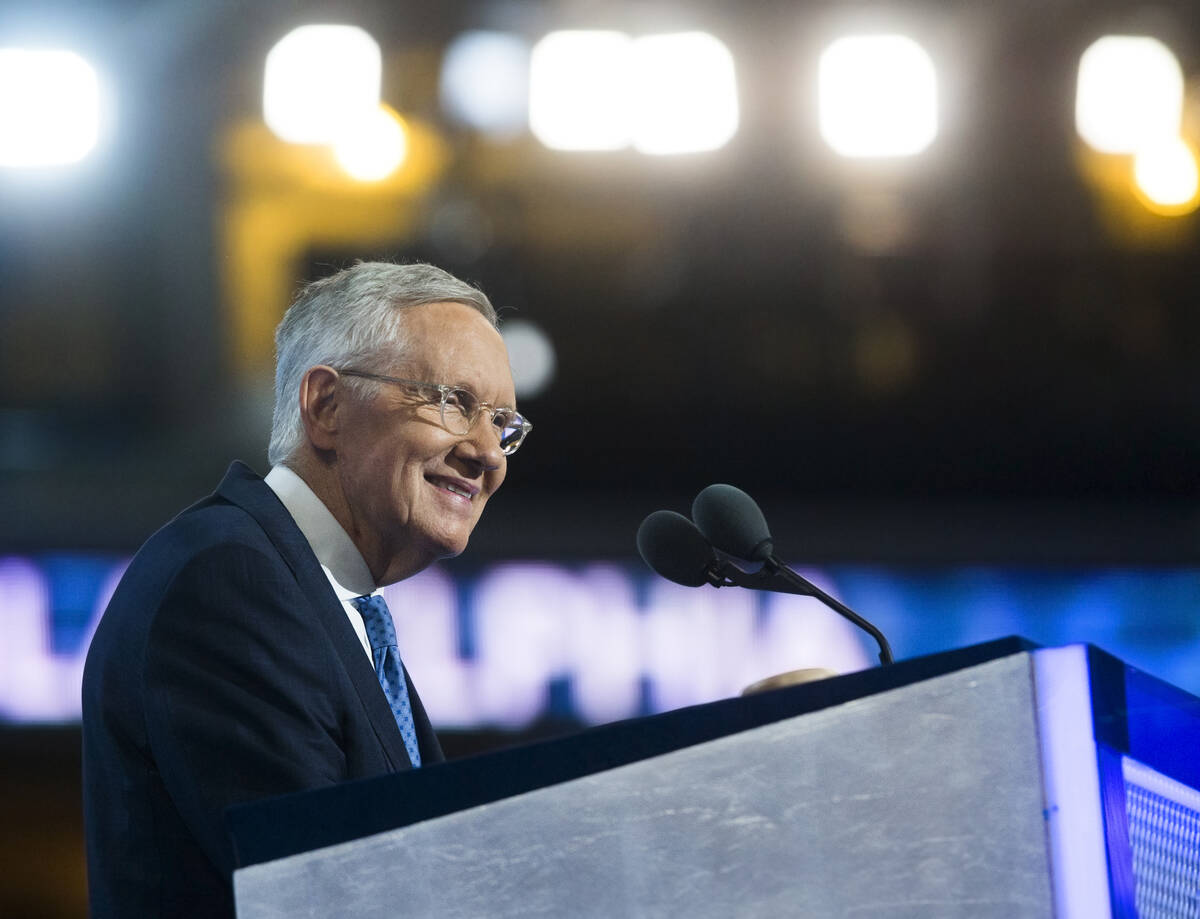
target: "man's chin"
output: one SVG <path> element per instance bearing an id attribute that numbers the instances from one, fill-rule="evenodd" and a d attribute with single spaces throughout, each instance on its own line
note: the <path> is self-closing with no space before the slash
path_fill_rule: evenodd
<path id="1" fill-rule="evenodd" d="M 444 547 L 437 557 L 439 559 L 447 559 L 456 557 L 462 554 L 467 548 L 466 543 L 464 543 L 460 546 L 450 546 Z"/>
<path id="2" fill-rule="evenodd" d="M 429 540 L 429 550 L 432 560 L 453 558 L 462 554 L 468 546 L 469 534 L 462 536 L 445 536 Z"/>
<path id="3" fill-rule="evenodd" d="M 404 540 L 394 543 L 395 550 L 390 557 L 391 561 L 387 568 L 387 580 L 380 583 L 394 583 L 412 576 L 426 569 L 431 565 L 440 560 L 456 557 L 464 552 L 467 547 L 467 538 L 431 537 L 415 540 L 411 531 Z"/>

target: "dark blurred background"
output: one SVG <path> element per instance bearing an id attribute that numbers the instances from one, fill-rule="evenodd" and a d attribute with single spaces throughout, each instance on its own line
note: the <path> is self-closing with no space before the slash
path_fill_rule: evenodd
<path id="1" fill-rule="evenodd" d="M 1196 189 L 1165 195 L 1136 175 L 1133 155 L 1098 151 L 1077 127 L 1081 56 L 1102 35 L 1153 36 L 1175 55 L 1181 95 L 1173 147 L 1191 157 L 1200 134 L 1200 7 L 1191 2 L 889 3 L 336 2 L 206 0 L 9 0 L 0 6 L 0 50 L 71 48 L 95 68 L 102 110 L 93 147 L 75 163 L 15 167 L 2 159 L 31 130 L 12 114 L 31 87 L 0 67 L 0 495 L 0 661 L 18 667 L 5 617 L 42 603 L 48 652 L 81 659 L 103 579 L 168 517 L 212 489 L 233 457 L 265 473 L 274 326 L 300 285 L 363 258 L 431 261 L 484 288 L 508 322 L 522 408 L 536 424 L 455 577 L 469 584 L 496 564 L 619 565 L 642 587 L 632 540 L 640 519 L 659 506 L 683 511 L 710 481 L 731 481 L 757 497 L 788 557 L 821 569 L 849 600 L 902 596 L 881 617 L 912 639 L 901 658 L 1020 629 L 1040 640 L 1098 641 L 1196 692 L 1200 687 L 1195 596 L 1200 540 L 1200 326 Z M 704 30 L 726 46 L 736 75 L 737 131 L 713 149 L 669 155 L 552 149 L 525 126 L 474 124 L 452 94 L 449 61 L 462 62 L 464 33 L 498 37 L 516 57 L 487 59 L 465 91 L 468 101 L 521 84 L 520 55 L 555 30 L 589 28 L 636 36 Z M 358 25 L 381 49 L 381 98 L 403 129 L 408 151 L 389 173 L 368 181 L 350 177 L 323 145 L 287 143 L 263 124 L 264 63 L 275 44 L 298 25 Z M 84 896 L 78 809 L 78 735 L 69 713 L 38 718 L 7 711 L 0 731 L 3 915 L 81 915 Z M 937 73 L 937 135 L 910 156 L 842 157 L 822 137 L 818 58 L 839 35 L 897 33 L 919 42 Z M 548 686 L 545 711 L 526 725 L 459 724 L 446 746 L 464 754 L 586 722 Z M 955 599 L 986 611 L 998 583 L 1023 611 L 971 624 L 932 615 Z M 1171 94 L 1127 65 L 1118 87 L 1147 92 L 1146 110 Z M 1051 621 L 1067 584 L 1079 615 L 1071 634 Z M 868 98 L 894 89 L 883 70 L 866 77 Z M 541 381 L 520 376 L 551 353 L 553 367 Z M 28 600 L 24 583 L 49 584 L 48 599 Z M 63 591 L 87 581 L 74 607 Z M 314 100 L 308 115 L 341 107 Z"/>

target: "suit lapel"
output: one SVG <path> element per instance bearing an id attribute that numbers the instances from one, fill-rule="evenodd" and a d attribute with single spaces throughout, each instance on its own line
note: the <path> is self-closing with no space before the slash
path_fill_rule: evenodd
<path id="1" fill-rule="evenodd" d="M 241 507 L 258 522 L 293 573 L 304 594 L 311 599 L 313 610 L 348 674 L 376 735 L 393 769 L 398 770 L 412 767 L 401 734 L 371 666 L 341 604 L 307 541 L 282 503 L 260 477 L 242 463 L 234 462 L 216 491 L 219 496 Z M 433 734 L 422 708 L 421 714 L 425 729 Z"/>

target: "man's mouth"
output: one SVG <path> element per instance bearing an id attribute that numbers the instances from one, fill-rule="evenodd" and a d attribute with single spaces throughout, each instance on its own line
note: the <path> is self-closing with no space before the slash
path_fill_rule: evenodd
<path id="1" fill-rule="evenodd" d="M 437 487 L 469 500 L 472 500 L 478 489 L 462 482 L 441 477 L 429 477 L 428 480 Z"/>

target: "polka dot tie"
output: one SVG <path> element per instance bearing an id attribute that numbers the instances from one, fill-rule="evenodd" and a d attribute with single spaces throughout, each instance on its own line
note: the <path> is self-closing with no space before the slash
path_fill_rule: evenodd
<path id="1" fill-rule="evenodd" d="M 382 594 L 358 596 L 350 601 L 362 616 L 371 648 L 377 677 L 388 701 L 413 766 L 419 767 L 421 762 L 409 695 L 399 653 L 393 620 Z"/>

